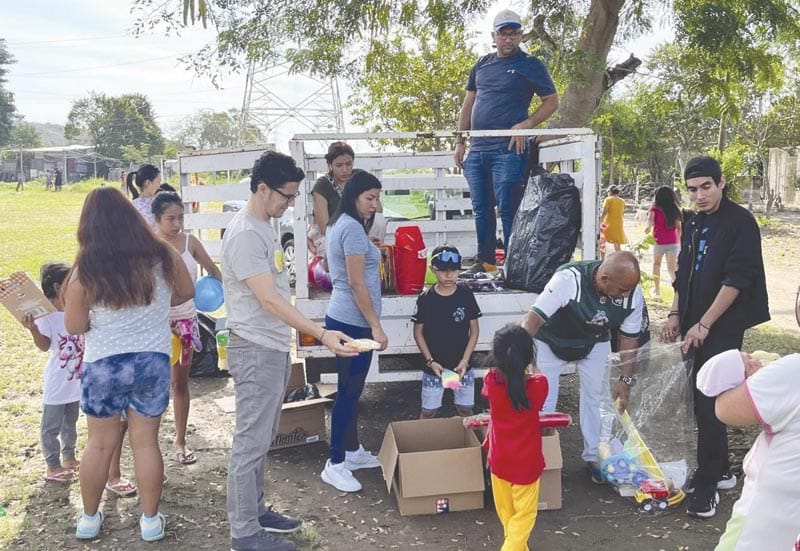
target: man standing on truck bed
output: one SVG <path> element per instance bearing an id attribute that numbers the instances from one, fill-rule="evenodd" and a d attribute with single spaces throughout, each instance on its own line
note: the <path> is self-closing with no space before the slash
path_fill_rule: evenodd
<path id="1" fill-rule="evenodd" d="M 531 129 L 548 119 L 556 110 L 559 102 L 555 87 L 544 63 L 520 49 L 523 34 L 520 16 L 511 10 L 503 10 L 495 17 L 492 34 L 497 51 L 481 58 L 471 70 L 466 93 L 458 121 L 458 130 Z M 458 137 L 454 155 L 456 165 L 463 170 L 470 189 L 478 241 L 478 256 L 470 272 L 495 271 L 496 221 L 495 206 L 498 205 L 503 228 L 503 243 L 508 243 L 514 216 L 522 198 L 522 181 L 527 161 L 525 136 L 510 137 L 471 137 L 469 155 L 465 156 L 465 138 Z M 541 103 L 532 115 L 528 113 L 534 93 L 540 97 Z"/>

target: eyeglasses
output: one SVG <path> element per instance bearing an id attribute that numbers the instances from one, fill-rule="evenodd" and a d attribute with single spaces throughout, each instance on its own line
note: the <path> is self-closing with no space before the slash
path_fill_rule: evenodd
<path id="1" fill-rule="evenodd" d="M 301 193 L 299 191 L 293 194 L 287 194 L 278 189 L 274 188 L 272 190 L 276 192 L 287 201 L 287 203 L 292 201 L 299 197 Z"/>
<path id="2" fill-rule="evenodd" d="M 515 30 L 517 31 L 505 32 L 496 32 L 495 35 L 496 39 L 511 40 L 515 39 L 522 35 L 522 30 Z"/>
<path id="3" fill-rule="evenodd" d="M 461 257 L 459 253 L 453 251 L 445 250 L 446 251 L 441 251 L 432 257 L 432 260 L 437 258 L 444 262 L 449 263 L 453 263 L 457 264 L 461 262 Z"/>

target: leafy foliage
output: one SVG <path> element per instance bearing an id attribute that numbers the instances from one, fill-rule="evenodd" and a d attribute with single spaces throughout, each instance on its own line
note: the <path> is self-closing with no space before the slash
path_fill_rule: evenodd
<path id="1" fill-rule="evenodd" d="M 476 59 L 467 42 L 467 37 L 462 28 L 437 34 L 428 29 L 416 29 L 417 43 L 413 45 L 401 37 L 396 37 L 387 43 L 377 45 L 369 55 L 374 59 L 367 60 L 372 69 L 362 74 L 354 86 L 355 93 L 349 101 L 354 113 L 354 122 L 372 131 L 411 131 L 442 130 L 454 128 L 460 109 L 469 72 Z M 433 142 L 424 139 L 414 143 L 415 150 L 426 151 L 433 149 Z"/>
<path id="2" fill-rule="evenodd" d="M 92 92 L 89 97 L 75 101 L 70 111 L 64 133 L 67 140 L 86 132 L 91 138 L 99 154 L 116 159 L 126 159 L 124 147 L 134 147 L 148 159 L 163 152 L 164 148 L 164 140 L 162 133 L 155 120 L 153 108 L 146 96 L 139 94 L 129 94 L 117 97 L 113 97 Z"/>
<path id="3" fill-rule="evenodd" d="M 38 131 L 33 125 L 21 122 L 14 126 L 11 132 L 11 137 L 10 141 L 13 145 L 28 148 L 42 147 L 43 143 Z"/>
<path id="4" fill-rule="evenodd" d="M 260 143 L 264 141 L 264 137 L 259 128 L 249 125 L 245 136 L 240 141 L 239 130 L 239 123 L 240 113 L 236 108 L 223 112 L 215 112 L 207 109 L 200 111 L 173 129 L 173 140 L 181 150 L 191 146 L 200 149 L 233 147 L 240 143 Z"/>
<path id="5" fill-rule="evenodd" d="M 4 145 L 10 142 L 16 108 L 14 104 L 14 94 L 5 89 L 6 77 L 8 71 L 7 67 L 15 62 L 15 60 L 8 50 L 4 39 L 0 38 L 0 145 Z"/>

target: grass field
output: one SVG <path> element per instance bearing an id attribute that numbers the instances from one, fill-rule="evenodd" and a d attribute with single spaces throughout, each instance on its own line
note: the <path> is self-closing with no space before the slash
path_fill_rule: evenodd
<path id="1" fill-rule="evenodd" d="M 50 506 L 80 510 L 78 493 L 66 491 L 55 494 L 42 494 L 44 464 L 39 445 L 42 370 L 47 356 L 35 348 L 28 332 L 4 309 L 0 309 L 0 439 L 0 549 L 8 548 L 11 540 L 24 538 L 32 549 L 44 548 L 36 544 L 37 525 L 48 521 L 47 510 Z M 65 187 L 61 193 L 45 192 L 40 184 L 31 184 L 21 193 L 14 192 L 14 184 L 0 184 L 0 277 L 16 271 L 24 271 L 37 281 L 39 266 L 47 260 L 72 261 L 76 250 L 75 230 L 85 194 L 99 183 L 95 182 Z M 762 349 L 786 354 L 800 349 L 800 335 L 795 327 L 779 329 L 767 323 L 763 328 L 748 332 L 745 348 L 749 350 Z M 773 257 L 784 277 L 796 278 L 799 268 L 794 261 L 786 261 L 782 252 L 796 247 L 796 237 L 787 234 L 783 226 L 771 230 L 765 238 L 765 255 Z M 666 315 L 666 296 L 665 303 L 654 305 L 651 311 L 655 329 Z M 406 216 L 416 213 L 427 214 L 427 206 L 418 202 L 407 206 Z M 83 418 L 79 423 L 79 450 L 84 447 L 86 430 Z M 396 210 L 402 206 L 400 200 L 387 200 L 386 204 Z M 51 503 L 55 495 L 59 496 L 58 503 Z M 780 308 L 789 309 L 788 303 Z"/>

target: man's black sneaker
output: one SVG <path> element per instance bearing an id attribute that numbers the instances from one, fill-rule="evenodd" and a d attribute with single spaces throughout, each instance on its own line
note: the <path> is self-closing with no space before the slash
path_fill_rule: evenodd
<path id="1" fill-rule="evenodd" d="M 730 490 L 736 487 L 737 481 L 737 477 L 731 471 L 727 471 L 717 483 L 717 490 Z"/>
<path id="2" fill-rule="evenodd" d="M 253 535 L 241 538 L 231 538 L 231 551 L 295 551 L 296 547 L 294 543 L 283 539 L 269 532 L 262 530 Z"/>
<path id="3" fill-rule="evenodd" d="M 284 533 L 290 533 L 299 529 L 302 523 L 302 520 L 286 516 L 279 513 L 270 507 L 266 512 L 259 516 L 259 523 L 267 532 Z"/>
<path id="4" fill-rule="evenodd" d="M 689 516 L 706 519 L 713 517 L 716 513 L 716 509 L 719 502 L 719 493 L 714 489 L 705 490 L 703 489 L 698 489 L 692 494 L 687 513 Z"/>
<path id="5" fill-rule="evenodd" d="M 731 471 L 727 471 L 717 483 L 717 490 L 731 490 L 737 485 L 737 477 Z M 690 494 L 694 493 L 696 484 L 697 470 L 695 469 L 683 489 L 686 494 Z"/>

